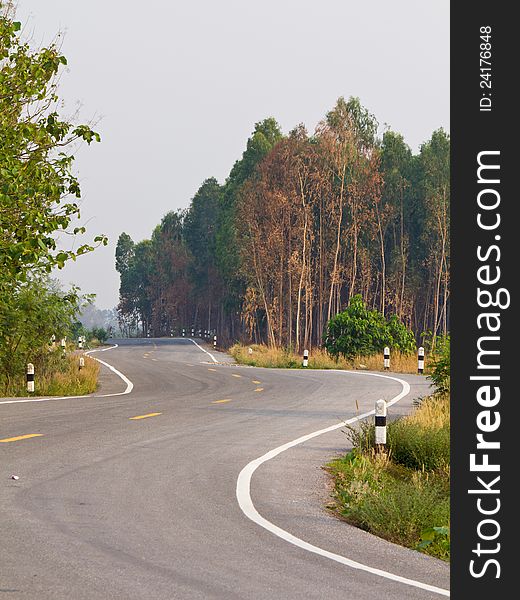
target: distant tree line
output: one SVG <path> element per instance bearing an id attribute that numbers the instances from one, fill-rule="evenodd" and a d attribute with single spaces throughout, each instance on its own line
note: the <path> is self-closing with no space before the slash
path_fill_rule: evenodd
<path id="1" fill-rule="evenodd" d="M 340 99 L 311 136 L 301 125 L 284 136 L 273 117 L 257 123 L 243 154 L 222 186 L 214 177 L 204 181 L 186 210 L 167 213 L 148 239 L 135 243 L 126 232 L 120 235 L 116 251 L 116 266 L 121 278 L 119 307 L 120 328 L 128 334 L 175 335 L 183 328 L 216 329 L 221 339 L 232 341 L 242 339 L 299 349 L 321 344 L 327 322 L 346 307 L 352 297 L 359 294 L 366 305 L 388 317 L 393 314 L 417 335 L 429 330 L 434 337 L 449 330 L 449 215 L 450 193 L 449 165 L 450 137 L 440 128 L 414 155 L 400 134 L 388 130 L 379 138 L 377 120 L 354 98 Z"/>

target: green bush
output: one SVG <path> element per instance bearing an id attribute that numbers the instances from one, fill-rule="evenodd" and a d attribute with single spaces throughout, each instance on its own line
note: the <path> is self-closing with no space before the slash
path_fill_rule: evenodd
<path id="1" fill-rule="evenodd" d="M 335 357 L 342 356 L 349 358 L 362 355 L 368 356 L 382 351 L 386 345 L 403 353 L 411 353 L 416 347 L 413 333 L 401 323 L 396 315 L 391 316 L 388 320 L 378 310 L 369 310 L 363 301 L 361 295 L 356 295 L 351 298 L 347 309 L 334 317 L 327 323 L 324 339 L 324 344 L 328 352 Z"/>
<path id="2" fill-rule="evenodd" d="M 431 374 L 429 377 L 435 385 L 439 393 L 445 394 L 450 392 L 450 335 L 436 338 L 436 344 L 430 359 Z"/>
<path id="3" fill-rule="evenodd" d="M 105 329 L 101 327 L 95 327 L 91 329 L 90 339 L 96 339 L 102 344 L 108 339 L 109 335 L 106 329 Z"/>
<path id="4" fill-rule="evenodd" d="M 412 469 L 431 471 L 446 468 L 450 463 L 450 429 L 448 425 L 439 429 L 435 428 L 424 428 L 419 424 L 398 420 L 388 425 L 388 445 L 393 461 L 397 463 Z"/>
<path id="5" fill-rule="evenodd" d="M 0 286 L 0 394 L 10 394 L 25 383 L 26 363 L 31 362 L 40 373 L 53 359 L 50 352 L 52 335 L 57 341 L 70 334 L 70 327 L 78 310 L 79 298 L 74 288 L 70 293 L 63 293 L 56 283 L 44 277 L 36 277 L 16 286 Z"/>

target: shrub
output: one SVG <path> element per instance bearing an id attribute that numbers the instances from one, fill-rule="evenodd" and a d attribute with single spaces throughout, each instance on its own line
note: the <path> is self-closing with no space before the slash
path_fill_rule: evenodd
<path id="1" fill-rule="evenodd" d="M 444 535 L 448 530 L 450 519 L 449 481 L 446 473 L 413 471 L 392 463 L 387 454 L 363 453 L 358 450 L 353 450 L 343 458 L 336 460 L 329 464 L 329 468 L 335 477 L 334 493 L 340 513 L 350 522 L 385 539 L 427 552 L 445 560 L 449 560 L 449 536 Z"/>
<path id="2" fill-rule="evenodd" d="M 324 344 L 330 354 L 336 357 L 341 355 L 346 358 L 363 355 L 371 355 L 382 351 L 386 345 L 403 353 L 411 353 L 415 347 L 415 340 L 413 334 L 401 323 L 396 315 L 391 316 L 388 320 L 378 310 L 369 310 L 363 301 L 361 295 L 356 295 L 351 298 L 347 309 L 334 317 L 327 324 L 324 339 Z"/>
<path id="3" fill-rule="evenodd" d="M 445 394 L 450 392 L 450 336 L 437 337 L 436 344 L 431 357 L 431 374 L 429 377 L 435 385 L 439 393 Z"/>
<path id="4" fill-rule="evenodd" d="M 102 344 L 108 339 L 109 335 L 107 330 L 102 327 L 94 327 L 91 331 L 90 339 L 96 339 L 98 340 L 100 344 Z"/>

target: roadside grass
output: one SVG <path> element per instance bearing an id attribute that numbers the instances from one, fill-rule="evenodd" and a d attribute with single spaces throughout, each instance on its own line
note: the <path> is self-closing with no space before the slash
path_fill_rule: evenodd
<path id="1" fill-rule="evenodd" d="M 252 366 L 274 368 L 303 368 L 302 363 L 303 357 L 290 349 L 270 347 L 265 345 L 255 344 L 248 346 L 237 343 L 228 350 L 237 363 Z M 337 360 L 331 356 L 323 348 L 315 348 L 309 353 L 308 368 L 313 369 L 336 369 L 384 371 L 384 358 L 382 353 L 369 356 L 360 356 L 350 360 L 340 357 Z M 417 373 L 417 358 L 414 354 L 410 355 L 392 352 L 389 371 L 397 373 Z M 425 360 L 425 373 L 428 373 L 428 364 Z M 248 353 L 250 347 L 253 353 Z"/>
<path id="2" fill-rule="evenodd" d="M 357 427 L 348 426 L 345 432 L 355 447 L 346 456 L 332 461 L 325 468 L 333 477 L 333 504 L 328 506 L 346 521 L 392 542 L 415 549 L 448 561 L 450 556 L 450 532 L 449 395 L 433 396 L 422 400 L 411 415 L 390 423 L 387 432 L 387 452 L 376 452 L 373 446 L 374 438 L 374 425 L 365 421 Z"/>
<path id="3" fill-rule="evenodd" d="M 84 356 L 84 367 L 79 370 L 79 354 L 67 354 L 63 357 L 60 351 L 54 351 L 47 356 L 45 362 L 35 363 L 35 389 L 34 396 L 67 396 L 84 395 L 96 392 L 100 367 L 98 362 L 88 356 Z M 3 391 L 7 397 L 28 396 L 25 376 L 20 376 Z"/>

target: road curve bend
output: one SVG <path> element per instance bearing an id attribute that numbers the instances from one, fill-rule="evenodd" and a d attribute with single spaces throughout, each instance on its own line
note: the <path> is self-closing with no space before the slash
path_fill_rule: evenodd
<path id="1" fill-rule="evenodd" d="M 340 424 L 369 415 L 377 398 L 400 399 L 389 411 L 395 417 L 410 410 L 414 398 L 429 392 L 425 378 L 416 376 L 391 377 L 347 372 L 261 369 L 233 365 L 228 356 L 193 340 L 175 339 L 114 340 L 117 345 L 103 352 L 100 392 L 92 396 L 25 402 L 0 399 L 1 468 L 0 512 L 0 592 L 13 599 L 225 599 L 313 599 L 386 600 L 439 598 L 449 587 L 449 566 L 443 562 L 384 541 L 337 520 L 325 508 L 329 493 L 327 477 L 321 466 L 349 446 Z M 269 526 L 244 517 L 244 507 L 254 510 Z M 277 527 L 283 535 L 278 536 L 268 527 Z"/>

